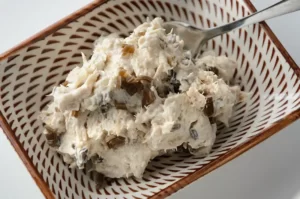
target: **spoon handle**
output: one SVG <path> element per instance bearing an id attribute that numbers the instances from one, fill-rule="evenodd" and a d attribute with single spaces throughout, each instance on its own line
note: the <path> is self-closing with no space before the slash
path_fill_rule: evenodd
<path id="1" fill-rule="evenodd" d="M 215 28 L 209 29 L 206 32 L 206 37 L 204 42 L 215 37 L 233 30 L 239 28 L 260 22 L 272 18 L 300 10 L 300 0 L 283 0 L 261 11 L 255 13 L 251 15 L 226 25 Z"/>

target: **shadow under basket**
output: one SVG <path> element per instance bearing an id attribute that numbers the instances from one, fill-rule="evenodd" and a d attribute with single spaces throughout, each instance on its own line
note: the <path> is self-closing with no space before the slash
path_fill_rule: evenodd
<path id="1" fill-rule="evenodd" d="M 98 0 L 55 24 L 9 51 L 0 56 L 0 123 L 5 133 L 21 158 L 46 198 L 163 198 L 173 193 L 242 153 L 280 130 L 300 117 L 300 102 L 299 93 L 300 87 L 299 78 L 300 70 L 265 23 L 248 27 L 216 38 L 208 42 L 206 49 L 215 51 L 218 55 L 225 55 L 237 61 L 238 65 L 235 75 L 235 79 L 244 90 L 251 93 L 247 102 L 236 105 L 228 129 L 220 124 L 216 142 L 211 153 L 204 158 L 177 152 L 171 155 L 164 155 L 153 160 L 148 166 L 142 179 L 118 179 L 111 182 L 105 188 L 97 189 L 93 180 L 84 172 L 77 169 L 70 169 L 57 154 L 50 150 L 42 133 L 42 124 L 37 118 L 39 113 L 52 99 L 46 96 L 51 92 L 53 87 L 63 82 L 69 71 L 77 65 L 81 65 L 81 52 L 91 56 L 94 41 L 100 36 L 110 33 L 117 32 L 121 35 L 128 35 L 135 27 L 144 22 L 147 18 L 162 17 L 165 21 L 176 20 L 186 22 L 199 27 L 206 28 L 221 25 L 248 15 L 256 10 L 249 1 L 234 0 L 230 1 L 224 0 L 176 0 L 172 1 L 166 0 L 149 1 L 145 0 L 118 0 L 104 1 Z"/>

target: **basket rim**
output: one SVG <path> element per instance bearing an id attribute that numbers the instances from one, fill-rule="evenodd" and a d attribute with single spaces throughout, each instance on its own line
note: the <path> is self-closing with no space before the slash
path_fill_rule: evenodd
<path id="1" fill-rule="evenodd" d="M 152 199 L 157 199 L 166 197 L 191 183 L 235 158 L 273 135 L 289 125 L 290 124 L 300 118 L 300 108 L 299 108 L 271 126 L 263 131 L 262 133 L 252 138 L 248 141 L 229 151 L 207 165 L 199 169 L 158 192 L 150 197 Z M 99 6 L 110 0 L 95 0 L 91 3 L 90 3 L 41 31 L 0 55 L 0 62 L 27 46 L 44 38 L 82 16 L 90 12 Z M 0 110 L 0 126 L 17 153 L 43 194 L 48 199 L 53 199 L 55 198 L 52 192 L 34 165 L 26 152 L 17 138 L 3 115 Z M 265 31 L 297 76 L 300 80 L 300 69 L 296 63 L 279 40 L 270 28 L 265 22 L 260 22 L 261 26 Z M 255 7 L 251 2 L 251 0 L 244 0 L 245 3 L 252 12 L 256 11 Z"/>

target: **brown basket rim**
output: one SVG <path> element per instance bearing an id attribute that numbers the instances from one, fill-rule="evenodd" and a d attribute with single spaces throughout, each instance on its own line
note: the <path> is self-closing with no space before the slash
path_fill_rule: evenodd
<path id="1" fill-rule="evenodd" d="M 191 183 L 240 155 L 251 148 L 265 140 L 293 122 L 300 118 L 300 108 L 293 112 L 263 131 L 262 133 L 252 138 L 243 144 L 229 151 L 225 154 L 200 169 L 197 170 L 193 173 L 181 179 L 175 183 L 167 187 L 150 197 L 152 199 L 164 198 L 168 196 Z M 71 22 L 88 13 L 109 0 L 94 0 L 93 2 L 87 5 L 36 34 L 7 51 L 1 54 L 0 55 L 0 61 L 1 61 L 25 47 L 42 39 L 68 24 Z M 14 133 L 1 112 L 0 113 L 0 125 L 12 145 L 41 191 L 47 199 L 54 199 L 54 196 L 50 189 L 31 161 L 21 144 L 16 137 Z M 270 28 L 264 21 L 261 25 L 281 53 L 294 71 L 299 80 L 300 78 L 300 69 L 288 52 Z M 250 0 L 244 0 L 244 1 L 253 13 L 257 10 Z"/>

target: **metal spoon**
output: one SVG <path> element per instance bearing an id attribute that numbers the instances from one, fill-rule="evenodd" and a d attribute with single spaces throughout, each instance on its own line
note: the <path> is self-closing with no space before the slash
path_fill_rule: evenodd
<path id="1" fill-rule="evenodd" d="M 172 30 L 180 36 L 184 40 L 186 48 L 191 50 L 194 55 L 199 52 L 203 44 L 204 44 L 209 40 L 213 38 L 233 30 L 239 28 L 263 21 L 272 18 L 293 12 L 300 10 L 300 0 L 283 0 L 261 11 L 255 13 L 251 15 L 236 21 L 219 27 L 207 29 L 201 29 L 182 22 L 177 21 L 165 22 L 164 26 L 167 32 Z"/>

